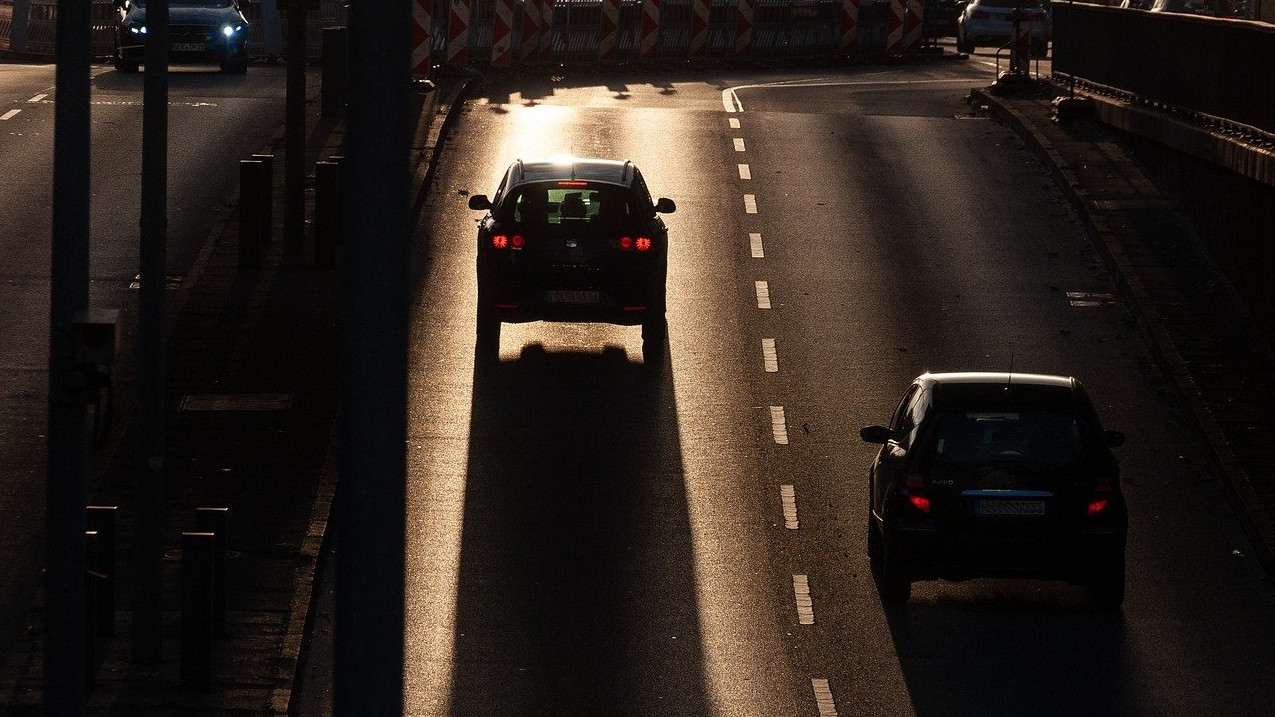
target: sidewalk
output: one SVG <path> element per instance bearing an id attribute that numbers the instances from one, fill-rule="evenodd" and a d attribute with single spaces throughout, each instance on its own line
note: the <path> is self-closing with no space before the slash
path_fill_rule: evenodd
<path id="1" fill-rule="evenodd" d="M 1053 98 L 1067 95 L 1066 86 L 1051 84 L 1036 92 L 1004 93 L 974 90 L 970 98 L 1020 135 L 1040 156 L 1081 217 L 1097 249 L 1102 253 L 1136 319 L 1138 329 L 1177 393 L 1185 412 L 1193 417 L 1215 456 L 1249 540 L 1268 573 L 1275 573 L 1275 380 L 1275 362 L 1243 306 L 1188 224 L 1120 147 L 1118 131 L 1092 120 L 1063 124 L 1051 120 Z"/>
<path id="2" fill-rule="evenodd" d="M 274 154 L 274 240 L 267 246 L 259 272 L 238 269 L 238 206 L 228 207 L 182 289 L 169 293 L 170 333 L 165 343 L 167 395 L 163 662 L 154 666 L 129 663 L 129 619 L 133 588 L 129 547 L 132 543 L 132 431 L 125 431 L 90 503 L 119 506 L 115 632 L 96 641 L 95 680 L 87 697 L 88 715 L 235 715 L 288 715 L 302 655 L 318 564 L 336 481 L 333 434 L 337 415 L 339 338 L 338 271 L 315 269 L 312 245 L 302 257 L 284 255 L 282 219 L 284 150 L 281 129 L 272 146 L 261 151 Z M 197 507 L 228 507 L 226 636 L 215 641 L 210 692 L 184 691 L 180 684 L 180 533 L 193 530 Z M 26 636 L 0 671 L 0 712 L 9 716 L 41 713 L 41 599 L 36 599 Z M 436 90 L 422 95 L 413 149 L 414 190 L 426 181 L 447 113 L 464 89 L 464 77 L 441 77 Z M 313 162 L 343 153 L 344 125 L 339 120 L 319 117 L 317 73 L 311 72 L 308 81 L 306 218 L 314 217 Z"/>

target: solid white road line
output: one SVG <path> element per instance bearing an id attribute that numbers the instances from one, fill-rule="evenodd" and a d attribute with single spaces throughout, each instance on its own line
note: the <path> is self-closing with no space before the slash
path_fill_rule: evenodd
<path id="1" fill-rule="evenodd" d="M 752 194 L 745 194 L 744 197 L 745 212 L 748 214 L 757 214 L 756 196 Z"/>
<path id="2" fill-rule="evenodd" d="M 811 680 L 813 691 L 818 707 L 820 717 L 838 717 L 838 713 L 836 707 L 830 688 L 828 680 L 823 678 L 812 678 Z"/>
<path id="3" fill-rule="evenodd" d="M 786 529 L 793 530 L 799 529 L 799 521 L 798 519 L 794 485 L 780 485 L 781 503 Z"/>
<path id="4" fill-rule="evenodd" d="M 778 361 L 774 338 L 763 338 L 761 341 L 762 349 L 763 363 L 765 371 L 771 373 L 778 372 Z"/>
<path id="5" fill-rule="evenodd" d="M 815 621 L 813 609 L 813 603 L 810 594 L 807 574 L 793 574 L 792 579 L 797 611 L 800 625 L 812 625 Z"/>
<path id="6" fill-rule="evenodd" d="M 14 109 L 7 112 L 0 116 L 0 121 L 6 121 L 19 114 L 21 110 L 18 109 Z"/>
<path id="7" fill-rule="evenodd" d="M 788 445 L 788 438 L 784 408 L 781 406 L 770 406 L 772 432 L 775 443 L 781 445 Z"/>
<path id="8" fill-rule="evenodd" d="M 752 258 L 764 258 L 764 251 L 762 237 L 762 233 L 750 233 L 750 245 Z"/>
<path id="9" fill-rule="evenodd" d="M 757 302 L 758 309 L 770 309 L 771 307 L 768 282 L 763 280 L 755 281 L 755 287 Z"/>
<path id="10" fill-rule="evenodd" d="M 738 167 L 739 175 L 741 180 L 751 180 L 751 175 L 750 166 L 747 164 L 739 164 Z"/>

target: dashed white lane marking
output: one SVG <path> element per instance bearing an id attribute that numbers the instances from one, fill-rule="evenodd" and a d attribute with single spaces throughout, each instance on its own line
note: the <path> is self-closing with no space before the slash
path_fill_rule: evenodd
<path id="1" fill-rule="evenodd" d="M 752 258 L 764 258 L 764 251 L 761 233 L 750 233 L 750 245 Z"/>
<path id="2" fill-rule="evenodd" d="M 788 445 L 788 438 L 784 408 L 781 406 L 770 406 L 770 411 L 773 437 L 776 444 L 783 445 Z"/>
<path id="3" fill-rule="evenodd" d="M 736 152 L 745 152 L 745 142 L 743 138 L 734 138 L 733 141 L 734 148 Z"/>
<path id="4" fill-rule="evenodd" d="M 757 302 L 758 309 L 770 309 L 771 305 L 768 285 L 768 281 L 760 280 L 755 282 L 755 287 Z"/>
<path id="5" fill-rule="evenodd" d="M 18 109 L 14 109 L 7 112 L 0 116 L 0 121 L 6 121 L 18 114 L 22 111 Z"/>
<path id="6" fill-rule="evenodd" d="M 836 707 L 830 688 L 828 680 L 824 678 L 812 678 L 811 682 L 814 694 L 818 707 L 820 717 L 838 717 L 838 713 Z"/>
<path id="7" fill-rule="evenodd" d="M 755 195 L 751 194 L 745 194 L 744 197 L 745 212 L 748 214 L 757 214 L 757 207 Z"/>
<path id="8" fill-rule="evenodd" d="M 38 103 L 44 99 L 49 95 L 46 93 L 40 93 L 27 100 L 28 103 Z"/>
<path id="9" fill-rule="evenodd" d="M 773 373 L 779 371 L 778 361 L 775 343 L 775 339 L 771 338 L 762 338 L 761 343 L 763 362 L 765 371 Z"/>
<path id="10" fill-rule="evenodd" d="M 739 118 L 729 118 L 729 127 L 732 129 L 738 129 L 741 127 Z"/>
<path id="11" fill-rule="evenodd" d="M 739 175 L 741 180 L 751 180 L 751 175 L 750 166 L 747 164 L 739 164 L 738 167 Z"/>
<path id="12" fill-rule="evenodd" d="M 795 492 L 794 486 L 785 484 L 780 486 L 781 503 L 786 529 L 793 530 L 799 529 Z"/>
<path id="13" fill-rule="evenodd" d="M 811 625 L 815 623 L 813 608 L 813 603 L 810 594 L 807 574 L 793 574 L 793 586 L 799 622 L 803 625 Z"/>

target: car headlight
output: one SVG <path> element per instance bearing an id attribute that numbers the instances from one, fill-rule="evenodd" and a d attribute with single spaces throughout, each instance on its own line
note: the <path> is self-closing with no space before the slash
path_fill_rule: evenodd
<path id="1" fill-rule="evenodd" d="M 227 38 L 232 38 L 239 34 L 243 31 L 244 27 L 243 25 L 231 25 L 223 25 L 221 29 L 222 34 Z"/>
<path id="2" fill-rule="evenodd" d="M 131 25 L 126 28 L 130 31 L 129 32 L 135 35 L 143 35 L 147 33 L 147 28 L 143 25 Z"/>

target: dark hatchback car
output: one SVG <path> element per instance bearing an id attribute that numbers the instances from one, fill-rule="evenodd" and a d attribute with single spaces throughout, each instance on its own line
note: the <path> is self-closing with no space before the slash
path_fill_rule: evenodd
<path id="1" fill-rule="evenodd" d="M 943 579 L 953 581 L 984 577 L 1064 580 L 1089 587 L 1097 605 L 1103 610 L 1117 610 L 1124 599 L 1127 510 L 1120 486 L 1118 463 L 1109 449 L 1123 444 L 1123 433 L 1103 430 L 1090 399 L 1080 383 L 1071 377 L 1000 373 L 932 373 L 916 377 L 901 401 L 889 426 L 871 426 L 861 429 L 862 440 L 882 446 L 869 471 L 868 552 L 882 598 L 886 603 L 904 603 L 910 598 L 912 581 Z"/>
<path id="2" fill-rule="evenodd" d="M 480 194 L 471 196 L 468 207 L 489 212 L 479 221 L 477 264 L 478 294 L 476 347 L 479 360 L 495 360 L 498 356 L 501 322 L 599 322 L 642 327 L 644 364 L 657 368 L 662 361 L 667 331 L 665 313 L 668 231 L 658 213 L 672 213 L 676 207 L 671 199 L 652 200 L 640 171 L 629 161 L 572 158 L 553 161 L 516 161 L 509 167 L 492 198 Z"/>
<path id="3" fill-rule="evenodd" d="M 169 25 L 170 61 L 174 63 L 217 63 L 223 72 L 244 74 L 248 68 L 247 43 L 250 25 L 240 10 L 241 0 L 171 0 L 169 7 Z M 146 52 L 146 39 L 149 33 L 146 17 L 146 4 L 144 0 L 117 0 L 114 67 L 121 72 L 135 73 L 144 61 Z"/>

